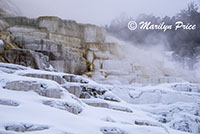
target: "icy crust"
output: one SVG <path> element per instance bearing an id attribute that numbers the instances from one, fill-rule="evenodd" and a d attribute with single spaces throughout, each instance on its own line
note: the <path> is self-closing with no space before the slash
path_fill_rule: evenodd
<path id="1" fill-rule="evenodd" d="M 84 77 L 65 73 L 35 70 L 27 67 L 11 64 L 0 63 L 0 134 L 19 134 L 23 133 L 34 134 L 109 134 L 194 134 L 200 134 L 200 103 L 199 85 L 185 82 L 183 83 L 177 83 L 165 84 L 154 86 L 126 85 L 102 85 Z"/>

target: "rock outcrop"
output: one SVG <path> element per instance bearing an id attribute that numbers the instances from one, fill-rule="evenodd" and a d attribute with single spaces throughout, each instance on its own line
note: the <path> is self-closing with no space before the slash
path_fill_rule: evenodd
<path id="1" fill-rule="evenodd" d="M 88 49 L 87 43 L 91 43 L 95 44 L 100 45 L 104 44 L 105 38 L 105 29 L 101 28 L 94 25 L 86 24 L 79 24 L 74 21 L 68 20 L 62 20 L 57 17 L 40 17 L 36 19 L 30 19 L 23 17 L 2 17 L 0 20 L 0 39 L 8 43 L 13 44 L 18 48 L 10 48 L 2 53 L 7 62 L 12 63 L 23 65 L 38 69 L 47 70 L 50 65 L 54 67 L 58 71 L 76 74 L 82 74 L 88 71 L 87 57 L 86 57 Z M 26 58 L 28 59 L 22 58 L 24 63 L 21 62 L 21 61 L 10 58 L 14 52 L 17 59 L 22 59 L 18 57 L 24 56 L 23 52 L 27 53 Z M 35 59 L 31 56 L 36 55 Z M 44 65 L 39 65 L 40 62 Z"/>
<path id="2" fill-rule="evenodd" d="M 48 57 L 49 56 L 46 56 L 41 53 L 36 52 L 31 50 L 25 49 L 11 49 L 4 52 L 4 58 L 10 63 L 14 63 L 26 66 L 29 66 L 36 69 L 43 69 L 41 68 L 47 69 L 49 68 Z"/>

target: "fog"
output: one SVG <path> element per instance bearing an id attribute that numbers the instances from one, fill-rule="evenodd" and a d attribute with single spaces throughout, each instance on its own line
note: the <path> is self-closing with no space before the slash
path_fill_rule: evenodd
<path id="1" fill-rule="evenodd" d="M 180 10 L 185 8 L 189 2 L 193 1 L 191 0 L 175 0 L 177 1 L 171 0 L 135 0 L 81 0 L 11 0 L 12 2 L 16 4 L 25 16 L 35 18 L 39 16 L 58 16 L 64 19 L 72 19 L 82 23 L 91 23 L 99 25 L 103 25 L 108 24 L 110 23 L 112 19 L 118 16 L 122 13 L 126 13 L 129 16 L 135 17 L 139 15 L 141 13 L 152 14 L 156 16 L 164 16 L 166 15 L 171 16 L 179 12 Z M 196 2 L 198 1 L 196 0 L 192 0 Z"/>
<path id="2" fill-rule="evenodd" d="M 199 83 L 200 81 L 200 75 L 199 70 L 200 72 L 200 66 L 199 68 L 200 62 L 195 64 L 198 67 L 192 70 L 184 67 L 181 63 L 174 60 L 171 51 L 166 51 L 166 49 L 162 42 L 159 44 L 153 46 L 143 47 L 139 47 L 134 44 L 130 42 L 120 40 L 112 36 L 108 35 L 106 40 L 109 42 L 117 42 L 119 47 L 117 53 L 116 53 L 122 62 L 123 64 L 123 61 L 127 62 L 138 68 L 141 76 L 140 80 L 140 76 L 135 78 L 139 78 L 140 82 L 146 83 L 145 82 L 145 78 L 148 78 L 149 81 L 153 81 L 157 78 L 164 78 L 163 76 L 170 78 L 170 80 L 174 82 L 179 81 L 185 80 L 194 83 Z M 127 71 L 127 68 L 119 68 L 125 71 Z M 137 70 L 135 73 L 138 74 Z"/>

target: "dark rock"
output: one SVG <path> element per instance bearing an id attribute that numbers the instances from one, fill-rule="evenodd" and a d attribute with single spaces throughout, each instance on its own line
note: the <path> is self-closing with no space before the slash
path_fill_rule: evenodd
<path id="1" fill-rule="evenodd" d="M 4 51 L 4 58 L 10 63 L 12 63 L 21 65 L 31 67 L 35 69 L 39 69 L 44 70 L 48 68 L 49 67 L 48 62 L 48 57 L 43 55 L 43 54 L 35 52 L 31 50 L 21 49 L 9 49 L 11 50 Z"/>

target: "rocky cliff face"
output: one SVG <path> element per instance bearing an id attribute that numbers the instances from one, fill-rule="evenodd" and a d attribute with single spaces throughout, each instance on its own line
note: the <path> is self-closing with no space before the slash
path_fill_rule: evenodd
<path id="1" fill-rule="evenodd" d="M 88 61 L 87 57 L 89 48 L 88 45 L 92 44 L 98 47 L 104 45 L 105 35 L 105 29 L 101 28 L 94 25 L 86 24 L 79 24 L 74 21 L 68 20 L 62 20 L 57 17 L 40 17 L 36 19 L 30 19 L 23 17 L 0 17 L 0 39 L 2 39 L 6 45 L 5 51 L 1 53 L 1 54 L 5 61 L 12 63 L 19 64 L 32 67 L 37 69 L 48 70 L 51 65 L 55 69 L 59 71 L 71 73 L 76 74 L 82 74 L 88 71 Z"/>

